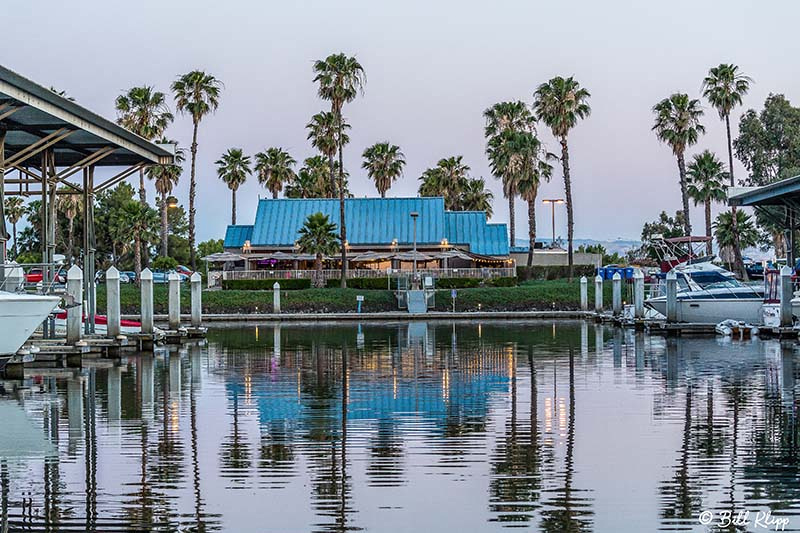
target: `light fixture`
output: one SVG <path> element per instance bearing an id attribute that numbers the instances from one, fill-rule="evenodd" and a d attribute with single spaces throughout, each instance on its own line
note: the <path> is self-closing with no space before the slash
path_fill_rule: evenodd
<path id="1" fill-rule="evenodd" d="M 250 240 L 245 240 L 244 244 L 243 245 L 243 252 L 246 253 L 250 253 L 251 249 L 251 244 Z"/>
<path id="2" fill-rule="evenodd" d="M 168 208 L 174 208 L 178 207 L 179 203 L 177 198 L 173 196 L 169 196 L 166 200 L 166 204 Z"/>

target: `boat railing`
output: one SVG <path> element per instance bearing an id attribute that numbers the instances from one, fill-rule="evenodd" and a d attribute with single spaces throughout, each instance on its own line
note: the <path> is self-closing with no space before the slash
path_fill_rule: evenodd
<path id="1" fill-rule="evenodd" d="M 66 279 L 66 266 L 62 263 L 5 263 L 0 265 L 0 290 L 8 292 L 24 292 L 40 294 L 60 294 L 64 292 L 64 283 Z"/>

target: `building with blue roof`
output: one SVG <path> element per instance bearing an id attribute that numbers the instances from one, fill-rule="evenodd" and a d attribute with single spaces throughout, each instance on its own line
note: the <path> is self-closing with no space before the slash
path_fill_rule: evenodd
<path id="1" fill-rule="evenodd" d="M 353 262 L 361 258 L 373 263 L 373 268 L 385 268 L 403 261 L 402 255 L 410 252 L 414 245 L 414 221 L 410 213 L 418 213 L 416 224 L 416 246 L 418 251 L 430 259 L 428 267 L 435 266 L 431 262 L 449 262 L 449 266 L 509 266 L 509 246 L 506 224 L 489 223 L 485 212 L 446 211 L 443 197 L 419 197 L 415 198 L 345 198 L 345 212 L 347 231 L 347 245 Z M 326 215 L 337 226 L 340 219 L 339 199 L 260 199 L 253 225 L 228 225 L 224 241 L 224 250 L 247 257 L 250 269 L 267 266 L 273 269 L 279 262 L 292 261 L 297 269 L 297 261 L 313 261 L 312 257 L 302 256 L 296 246 L 300 230 L 309 215 L 320 212 Z"/>

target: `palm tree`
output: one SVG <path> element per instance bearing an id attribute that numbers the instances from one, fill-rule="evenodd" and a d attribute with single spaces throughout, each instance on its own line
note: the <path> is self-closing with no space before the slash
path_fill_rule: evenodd
<path id="1" fill-rule="evenodd" d="M 339 144 L 339 126 L 337 117 L 333 113 L 323 111 L 312 116 L 311 121 L 305 126 L 309 131 L 307 139 L 311 140 L 313 146 L 328 159 L 328 163 L 330 174 L 330 189 L 332 198 L 337 188 L 336 183 L 335 158 Z M 346 122 L 342 122 L 342 144 L 349 144 L 349 138 L 345 132 L 350 126 Z"/>
<path id="2" fill-rule="evenodd" d="M 165 94 L 159 91 L 155 91 L 151 86 L 132 87 L 128 92 L 117 97 L 115 101 L 115 107 L 118 115 L 117 122 L 122 126 L 145 139 L 152 140 L 162 136 L 168 125 L 175 119 L 167 106 Z M 139 195 L 141 203 L 146 203 L 145 176 L 144 168 L 140 172 L 140 182 Z"/>
<path id="3" fill-rule="evenodd" d="M 324 280 L 322 274 L 322 261 L 324 256 L 332 256 L 337 252 L 339 247 L 336 232 L 336 225 L 330 221 L 327 215 L 318 212 L 308 216 L 303 226 L 299 231 L 298 245 L 303 252 L 314 254 L 315 258 L 315 286 L 320 287 L 324 287 Z"/>
<path id="4" fill-rule="evenodd" d="M 518 191 L 518 185 L 515 180 L 517 175 L 505 171 L 505 167 L 497 164 L 494 160 L 500 140 L 503 136 L 512 133 L 533 132 L 535 125 L 535 119 L 531 111 L 525 103 L 521 101 L 500 102 L 485 110 L 483 114 L 486 121 L 485 132 L 487 143 L 487 153 L 493 168 L 493 174 L 502 180 L 504 194 L 509 202 L 509 225 L 511 246 L 515 246 L 515 201 Z"/>
<path id="5" fill-rule="evenodd" d="M 467 179 L 464 185 L 461 193 L 460 208 L 464 211 L 484 211 L 487 218 L 491 218 L 493 211 L 492 205 L 493 193 L 486 188 L 485 180 L 482 178 L 477 178 Z"/>
<path id="6" fill-rule="evenodd" d="M 181 148 L 177 147 L 176 141 L 164 138 L 159 140 L 159 144 L 176 144 L 174 164 L 168 165 L 154 165 L 148 168 L 147 173 L 149 178 L 154 181 L 156 191 L 159 193 L 160 197 L 161 240 L 161 255 L 166 258 L 169 252 L 168 241 L 169 235 L 168 198 L 178 182 L 183 170 L 182 164 L 185 160 L 185 151 Z"/>
<path id="7" fill-rule="evenodd" d="M 67 252 L 67 257 L 71 262 L 74 257 L 74 219 L 82 210 L 82 200 L 80 195 L 76 194 L 64 194 L 59 196 L 58 201 L 58 207 L 64 214 L 67 219 L 68 223 Z"/>
<path id="8" fill-rule="evenodd" d="M 741 73 L 736 65 L 723 63 L 716 67 L 711 68 L 703 81 L 703 95 L 718 112 L 720 119 L 724 120 L 726 125 L 730 187 L 735 186 L 733 157 L 730 124 L 730 114 L 733 108 L 742 104 L 743 97 L 749 90 L 752 79 Z M 743 279 L 747 280 L 747 274 L 741 255 L 741 248 L 738 242 L 734 242 L 733 249 L 735 265 Z M 739 217 L 732 216 L 734 241 L 737 241 L 736 223 Z M 732 211 L 737 210 L 733 206 Z"/>
<path id="9" fill-rule="evenodd" d="M 686 93 L 676 93 L 662 100 L 653 107 L 653 111 L 656 117 L 653 128 L 659 140 L 670 146 L 677 159 L 684 216 L 684 228 L 686 236 L 691 236 L 691 228 L 686 177 L 686 170 L 684 156 L 686 148 L 696 143 L 700 134 L 705 133 L 705 128 L 700 122 L 703 112 L 698 99 L 690 99 Z"/>
<path id="10" fill-rule="evenodd" d="M 12 226 L 12 231 L 14 242 L 13 251 L 15 260 L 18 255 L 17 230 L 17 224 L 27 212 L 23 198 L 18 196 L 10 196 L 5 198 L 5 202 L 4 209 L 7 220 Z"/>
<path id="11" fill-rule="evenodd" d="M 734 226 L 735 225 L 737 232 L 739 245 L 743 248 L 757 245 L 758 239 L 758 231 L 755 226 L 751 217 L 741 210 L 737 210 L 735 213 L 731 211 L 725 211 L 719 214 L 714 224 L 714 235 L 721 250 L 730 250 L 735 243 Z M 738 219 L 734 223 L 733 216 Z"/>
<path id="12" fill-rule="evenodd" d="M 154 210 L 145 204 L 134 200 L 130 200 L 123 205 L 118 215 L 119 219 L 116 221 L 115 226 L 124 230 L 129 238 L 132 234 L 134 241 L 134 267 L 137 283 L 140 279 L 140 274 L 142 270 L 142 247 L 148 243 L 152 242 L 157 234 L 154 229 L 158 224 L 158 215 Z"/>
<path id="13" fill-rule="evenodd" d="M 190 188 L 189 195 L 189 236 L 190 258 L 192 269 L 196 269 L 195 240 L 195 225 L 196 211 L 195 207 L 196 187 L 196 166 L 198 126 L 204 117 L 218 108 L 222 83 L 213 76 L 201 71 L 196 70 L 183 75 L 171 85 L 176 103 L 177 111 L 191 115 L 193 124 L 192 143 L 190 148 L 191 154 Z"/>
<path id="14" fill-rule="evenodd" d="M 240 186 L 244 183 L 251 172 L 250 166 L 251 160 L 249 156 L 244 155 L 242 148 L 230 148 L 214 163 L 218 166 L 217 173 L 219 178 L 226 183 L 232 194 L 232 204 L 231 224 L 236 225 L 236 192 Z"/>
<path id="15" fill-rule="evenodd" d="M 548 159 L 555 159 L 554 155 L 543 150 L 541 143 L 535 135 L 529 133 L 523 134 L 511 166 L 519 176 L 517 180 L 520 195 L 528 204 L 529 247 L 528 251 L 527 266 L 532 266 L 534 245 L 536 238 L 536 201 L 540 184 L 544 181 L 549 181 L 552 176 L 553 167 L 548 163 Z"/>
<path id="16" fill-rule="evenodd" d="M 354 57 L 349 57 L 342 53 L 329 55 L 325 60 L 319 60 L 314 63 L 313 70 L 315 74 L 314 82 L 318 83 L 318 95 L 331 103 L 331 112 L 337 120 L 338 128 L 339 178 L 341 256 L 341 287 L 346 288 L 347 259 L 346 254 L 346 229 L 345 218 L 343 148 L 344 134 L 342 108 L 344 104 L 353 101 L 359 92 L 363 92 L 363 87 L 366 81 L 364 69 Z"/>
<path id="17" fill-rule="evenodd" d="M 443 196 L 445 203 L 445 208 L 449 210 L 460 210 L 461 199 L 462 193 L 468 180 L 468 174 L 470 167 L 464 163 L 462 155 L 440 159 L 436 167 L 426 170 L 420 178 L 422 182 L 419 188 L 419 196 Z"/>
<path id="18" fill-rule="evenodd" d="M 711 239 L 712 235 L 712 227 L 711 206 L 712 202 L 724 202 L 727 196 L 724 181 L 726 175 L 723 164 L 712 152 L 706 150 L 700 154 L 695 154 L 687 169 L 687 193 L 696 205 L 704 204 L 706 235 L 709 239 L 706 246 L 706 255 L 712 255 L 713 251 Z"/>
<path id="19" fill-rule="evenodd" d="M 588 103 L 590 93 L 571 77 L 567 78 L 555 77 L 539 86 L 534 94 L 534 111 L 537 117 L 548 126 L 561 145 L 561 159 L 565 188 L 565 197 L 568 221 L 568 250 L 569 278 L 573 276 L 573 243 L 574 219 L 570 172 L 569 165 L 568 133 L 577 123 L 579 119 L 584 119 L 590 115 L 591 109 Z"/>
<path id="20" fill-rule="evenodd" d="M 406 162 L 405 157 L 398 146 L 392 145 L 388 142 L 381 142 L 368 147 L 362 154 L 363 159 L 362 168 L 366 170 L 369 176 L 375 183 L 376 188 L 380 194 L 381 198 L 385 198 L 386 191 L 391 187 L 392 183 L 398 179 L 402 174 Z"/>
<path id="21" fill-rule="evenodd" d="M 279 193 L 282 189 L 284 184 L 288 184 L 294 179 L 295 175 L 293 168 L 296 162 L 289 153 L 281 148 L 274 148 L 269 148 L 264 152 L 260 152 L 255 155 L 255 170 L 257 174 L 259 183 L 265 186 L 273 194 L 273 199 L 277 199 Z"/>
<path id="22" fill-rule="evenodd" d="M 331 188 L 331 184 L 328 178 L 328 163 L 323 156 L 314 156 L 304 160 L 303 165 L 291 181 L 286 185 L 285 194 L 287 198 L 329 198 L 333 196 L 331 192 L 336 190 Z"/>

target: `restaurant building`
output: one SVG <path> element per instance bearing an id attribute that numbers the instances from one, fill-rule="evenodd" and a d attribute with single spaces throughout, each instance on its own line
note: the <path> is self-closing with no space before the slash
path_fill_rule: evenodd
<path id="1" fill-rule="evenodd" d="M 347 236 L 348 277 L 385 276 L 387 272 L 411 271 L 415 257 L 418 270 L 443 277 L 471 277 L 514 276 L 514 261 L 510 258 L 506 224 L 489 224 L 484 211 L 447 211 L 442 197 L 419 198 L 349 198 L 344 201 Z M 299 232 L 308 216 L 318 212 L 325 214 L 338 227 L 340 216 L 338 199 L 285 199 L 260 199 L 253 225 L 228 225 L 224 242 L 225 253 L 230 257 L 240 257 L 224 277 L 239 279 L 266 277 L 311 277 L 315 258 L 298 247 Z M 326 277 L 338 277 L 341 269 L 339 255 L 325 258 Z"/>

